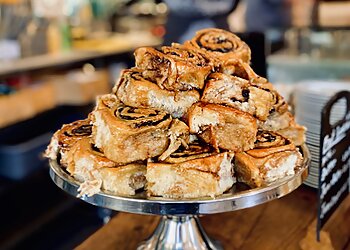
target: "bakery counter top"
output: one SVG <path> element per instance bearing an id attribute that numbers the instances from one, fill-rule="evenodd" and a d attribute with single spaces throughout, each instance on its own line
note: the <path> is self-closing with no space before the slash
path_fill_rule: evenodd
<path id="1" fill-rule="evenodd" d="M 316 191 L 303 185 L 292 193 L 280 199 L 251 208 L 232 212 L 205 216 L 201 217 L 201 222 L 209 236 L 221 242 L 225 249 L 243 249 L 247 250 L 264 249 L 343 249 L 350 250 L 350 196 L 344 201 L 324 227 L 321 233 L 321 243 L 317 243 L 315 239 L 315 228 L 317 209 L 317 195 Z M 151 235 L 158 223 L 159 217 L 155 216 L 138 215 L 125 213 L 118 213 L 110 222 L 100 229 L 76 248 L 80 250 L 87 249 L 136 249 L 139 242 Z"/>

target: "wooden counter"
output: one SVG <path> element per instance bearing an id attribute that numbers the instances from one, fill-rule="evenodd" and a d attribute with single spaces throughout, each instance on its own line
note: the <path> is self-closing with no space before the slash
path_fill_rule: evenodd
<path id="1" fill-rule="evenodd" d="M 321 244 L 315 242 L 315 228 L 317 205 L 317 195 L 316 191 L 305 186 L 303 186 L 292 193 L 280 199 L 251 208 L 237 211 L 213 215 L 208 215 L 201 218 L 202 225 L 209 236 L 214 239 L 221 241 L 225 249 L 239 249 L 250 250 L 261 249 L 265 250 L 274 249 L 303 249 L 307 250 L 332 249 L 339 249 L 350 250 L 350 196 L 346 199 L 327 223 L 324 228 L 321 235 Z M 80 250 L 87 249 L 116 249 L 120 250 L 127 249 L 136 249 L 138 243 L 149 236 L 154 231 L 160 217 L 154 216 L 139 215 L 124 213 L 119 213 L 107 224 L 76 248 Z"/>

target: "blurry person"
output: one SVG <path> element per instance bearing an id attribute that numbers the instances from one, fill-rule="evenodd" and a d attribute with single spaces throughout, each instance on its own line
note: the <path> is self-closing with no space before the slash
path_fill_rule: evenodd
<path id="1" fill-rule="evenodd" d="M 228 15 L 235 9 L 239 1 L 240 0 L 174 0 L 163 0 L 169 6 L 169 13 L 166 25 L 166 33 L 164 39 L 164 44 L 169 45 L 173 42 L 177 42 L 181 43 L 193 37 L 196 31 L 206 28 L 220 28 L 229 30 L 227 19 Z"/>
<path id="2" fill-rule="evenodd" d="M 271 46 L 271 53 L 283 47 L 284 41 L 284 33 L 291 25 L 291 15 L 290 0 L 245 0 L 246 4 L 245 23 L 247 32 L 260 32 L 265 34 L 267 40 Z"/>

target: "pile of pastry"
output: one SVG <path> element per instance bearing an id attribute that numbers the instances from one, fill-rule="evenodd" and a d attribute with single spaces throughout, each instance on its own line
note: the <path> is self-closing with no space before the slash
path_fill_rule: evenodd
<path id="1" fill-rule="evenodd" d="M 135 51 L 135 67 L 123 71 L 111 94 L 98 97 L 96 106 L 87 119 L 65 125 L 55 133 L 46 152 L 48 158 L 58 161 L 62 167 L 81 183 L 79 188 L 80 194 L 90 196 L 104 190 L 118 195 L 133 196 L 137 190 L 145 190 L 149 196 L 160 196 L 174 199 L 204 197 L 215 197 L 230 189 L 236 181 L 243 182 L 253 188 L 267 185 L 286 176 L 293 175 L 302 158 L 297 146 L 304 142 L 304 127 L 297 125 L 288 109 L 288 105 L 271 84 L 264 78 L 257 75 L 249 65 L 251 54 L 249 47 L 234 34 L 220 29 L 206 29 L 200 31 L 190 40 L 182 44 L 173 44 L 159 49 L 147 47 L 140 48 Z"/>

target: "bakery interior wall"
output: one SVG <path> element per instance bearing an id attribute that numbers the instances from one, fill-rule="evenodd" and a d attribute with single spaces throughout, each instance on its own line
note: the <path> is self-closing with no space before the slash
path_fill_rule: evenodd
<path id="1" fill-rule="evenodd" d="M 349 78 L 350 56 L 350 22 L 346 13 L 350 12 L 349 2 L 321 2 L 316 5 L 314 0 L 271 1 L 267 0 L 178 1 L 128 0 L 0 0 L 0 196 L 1 200 L 0 249 L 29 246 L 36 249 L 73 248 L 98 228 L 102 226 L 114 212 L 93 207 L 67 195 L 56 187 L 49 178 L 47 162 L 41 156 L 53 132 L 65 123 L 84 118 L 93 106 L 96 95 L 109 92 L 121 70 L 133 65 L 132 54 L 134 49 L 141 46 L 158 46 L 172 42 L 181 42 L 194 34 L 196 30 L 207 27 L 217 27 L 234 31 L 252 47 L 252 66 L 260 75 L 266 75 L 288 95 L 292 85 L 307 78 Z"/>

